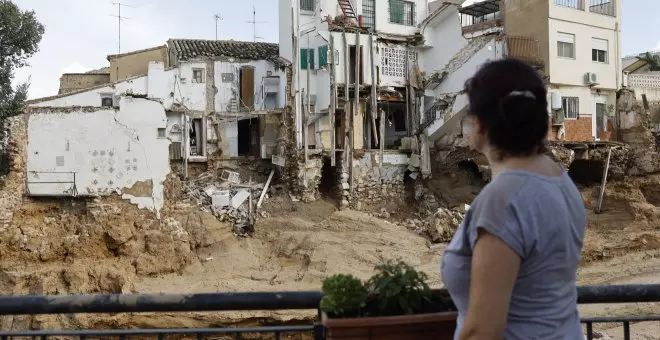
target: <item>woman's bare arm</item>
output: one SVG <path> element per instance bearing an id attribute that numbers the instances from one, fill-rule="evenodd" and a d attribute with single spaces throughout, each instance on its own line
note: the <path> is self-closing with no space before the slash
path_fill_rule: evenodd
<path id="1" fill-rule="evenodd" d="M 461 340 L 502 340 L 503 338 L 513 289 L 515 284 L 521 261 L 520 256 L 503 241 L 498 237 L 479 228 L 478 238 L 474 248 L 471 269 L 471 280 L 467 314 L 459 338 Z"/>

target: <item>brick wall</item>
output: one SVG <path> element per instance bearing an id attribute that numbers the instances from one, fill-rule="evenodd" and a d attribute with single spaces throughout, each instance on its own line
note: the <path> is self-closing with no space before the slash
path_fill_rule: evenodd
<path id="1" fill-rule="evenodd" d="M 570 141 L 588 141 L 592 140 L 592 120 L 591 116 L 580 116 L 580 119 L 570 120 L 564 120 L 565 132 L 565 140 Z"/>

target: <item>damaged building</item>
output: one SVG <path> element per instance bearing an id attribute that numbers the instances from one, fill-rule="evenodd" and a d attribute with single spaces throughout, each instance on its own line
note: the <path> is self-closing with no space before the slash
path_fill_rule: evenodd
<path id="1" fill-rule="evenodd" d="M 163 183 L 172 169 L 186 177 L 195 164 L 206 165 L 212 157 L 217 160 L 248 159 L 270 159 L 277 144 L 278 133 L 286 101 L 286 64 L 280 59 L 277 44 L 230 41 L 216 41 L 173 39 L 168 41 L 166 62 L 149 61 L 146 74 L 31 101 L 27 112 L 29 155 L 27 163 L 27 194 L 34 196 L 94 196 L 118 193 L 140 206 L 157 211 L 163 206 Z"/>

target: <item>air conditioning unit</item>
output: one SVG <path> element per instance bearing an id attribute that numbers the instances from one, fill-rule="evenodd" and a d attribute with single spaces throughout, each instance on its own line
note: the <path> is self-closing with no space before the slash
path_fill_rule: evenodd
<path id="1" fill-rule="evenodd" d="M 590 85 L 595 85 L 599 84 L 598 79 L 598 77 L 596 73 L 589 72 L 585 74 L 585 84 Z"/>

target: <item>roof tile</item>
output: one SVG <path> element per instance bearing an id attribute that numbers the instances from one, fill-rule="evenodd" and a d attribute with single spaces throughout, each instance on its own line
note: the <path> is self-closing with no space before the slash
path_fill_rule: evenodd
<path id="1" fill-rule="evenodd" d="M 251 42 L 228 40 L 211 40 L 189 39 L 170 39 L 167 44 L 179 60 L 188 60 L 203 57 L 224 57 L 248 60 L 268 60 L 277 64 L 281 63 L 279 56 L 279 45 L 274 43 L 258 42 Z"/>

